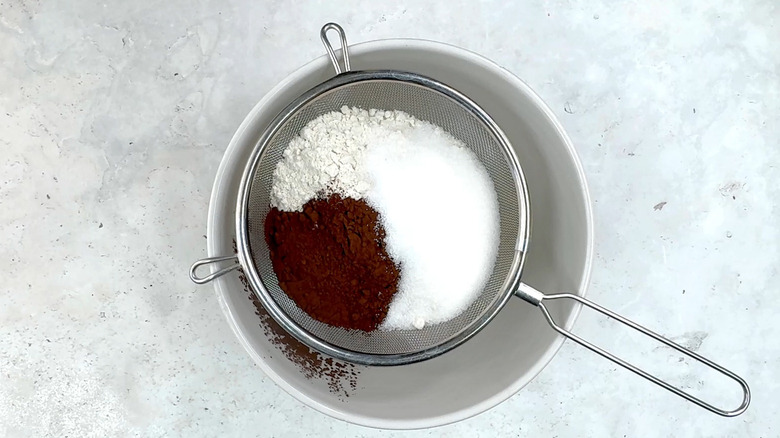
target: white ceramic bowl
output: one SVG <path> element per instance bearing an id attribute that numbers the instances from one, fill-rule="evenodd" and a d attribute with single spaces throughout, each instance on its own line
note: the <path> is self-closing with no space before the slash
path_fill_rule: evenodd
<path id="1" fill-rule="evenodd" d="M 515 394 L 544 368 L 562 344 L 562 339 L 549 328 L 537 308 L 514 298 L 485 329 L 459 348 L 423 363 L 388 368 L 349 366 L 341 382 L 312 375 L 312 367 L 327 365 L 291 360 L 290 352 L 300 351 L 300 345 L 279 346 L 281 334 L 274 334 L 258 316 L 237 274 L 229 274 L 214 281 L 221 306 L 237 337 L 262 370 L 288 393 L 314 409 L 340 419 L 367 426 L 396 429 L 424 428 L 455 422 L 483 412 Z M 530 248 L 522 280 L 544 292 L 571 292 L 583 295 L 588 282 L 592 253 L 592 213 L 584 175 L 571 143 L 551 111 L 529 87 L 512 74 L 479 55 L 449 45 L 421 40 L 384 40 L 353 45 L 350 50 L 353 69 L 397 69 L 427 75 L 460 90 L 485 109 L 504 130 L 516 150 L 528 181 L 532 224 Z M 235 205 L 238 185 L 246 160 L 265 127 L 292 99 L 335 74 L 325 55 L 298 69 L 272 90 L 250 112 L 230 142 L 220 167 L 213 189 L 208 220 L 208 255 L 213 256 L 232 254 L 235 231 Z M 551 312 L 570 329 L 580 309 L 575 305 L 552 305 Z"/>

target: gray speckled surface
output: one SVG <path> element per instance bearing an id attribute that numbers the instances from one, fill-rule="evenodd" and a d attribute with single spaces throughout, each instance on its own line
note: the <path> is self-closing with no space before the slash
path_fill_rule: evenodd
<path id="1" fill-rule="evenodd" d="M 286 74 L 322 52 L 316 32 L 325 21 L 340 21 L 354 42 L 391 37 L 419 37 L 447 42 L 481 53 L 523 78 L 549 103 L 569 133 L 581 157 L 594 199 L 597 250 L 589 297 L 659 330 L 742 373 L 753 387 L 754 401 L 747 413 L 735 419 L 720 418 L 683 403 L 568 343 L 539 377 L 512 399 L 476 418 L 409 436 L 715 436 L 778 437 L 779 296 L 780 92 L 779 10 L 773 1 L 724 2 L 587 2 L 537 1 L 514 5 L 486 1 L 365 3 L 194 1 L 101 3 L 13 0 L 0 2 L 0 230 L 6 242 L 0 248 L 3 284 L 0 294 L 0 436 L 396 436 L 394 432 L 372 430 L 336 421 L 303 406 L 264 377 L 236 342 L 208 288 L 194 287 L 185 275 L 190 262 L 204 254 L 205 218 L 213 176 L 231 135 L 250 108 Z M 617 349 L 635 345 L 632 338 L 585 314 L 575 327 L 580 334 L 603 339 L 602 345 Z M 681 385 L 698 390 L 705 380 L 693 370 Z"/>

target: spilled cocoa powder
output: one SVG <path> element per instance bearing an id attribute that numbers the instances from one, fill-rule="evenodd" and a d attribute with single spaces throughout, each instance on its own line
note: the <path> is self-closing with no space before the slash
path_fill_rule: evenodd
<path id="1" fill-rule="evenodd" d="M 341 397 L 349 397 L 350 393 L 357 389 L 358 377 L 360 372 L 354 364 L 337 360 L 320 354 L 299 341 L 282 328 L 267 312 L 253 291 L 243 270 L 239 268 L 238 276 L 248 297 L 255 307 L 255 314 L 260 318 L 260 326 L 267 338 L 288 360 L 294 364 L 307 379 L 325 381 L 330 392 Z M 237 251 L 235 239 L 233 243 L 235 253 Z"/>

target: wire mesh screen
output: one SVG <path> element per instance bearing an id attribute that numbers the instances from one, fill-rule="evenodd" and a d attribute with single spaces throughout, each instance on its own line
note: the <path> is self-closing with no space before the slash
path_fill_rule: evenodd
<path id="1" fill-rule="evenodd" d="M 249 251 L 262 283 L 256 293 L 269 295 L 272 302 L 294 321 L 299 328 L 338 348 L 367 354 L 382 355 L 415 353 L 436 347 L 475 328 L 473 323 L 506 298 L 506 284 L 516 262 L 516 247 L 519 229 L 523 228 L 516 169 L 507 152 L 506 147 L 474 113 L 442 92 L 411 82 L 389 79 L 377 79 L 349 82 L 310 98 L 291 115 L 268 140 L 255 166 L 249 189 L 246 221 Z M 365 332 L 334 327 L 315 320 L 298 308 L 279 286 L 271 263 L 269 250 L 264 235 L 264 223 L 270 208 L 270 192 L 274 169 L 283 156 L 283 152 L 293 138 L 299 134 L 308 122 L 328 112 L 337 111 L 344 105 L 366 109 L 400 110 L 441 127 L 461 141 L 476 154 L 490 175 L 498 198 L 500 221 L 500 242 L 492 273 L 478 298 L 458 316 L 444 323 L 427 326 L 420 330 L 401 330 Z M 460 205 L 445 214 L 457 214 L 457 209 L 469 209 L 470 205 Z"/>

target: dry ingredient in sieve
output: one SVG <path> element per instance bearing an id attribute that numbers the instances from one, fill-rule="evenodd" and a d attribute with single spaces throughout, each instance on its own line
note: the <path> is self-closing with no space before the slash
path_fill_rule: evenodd
<path id="1" fill-rule="evenodd" d="M 380 327 L 387 330 L 420 328 L 452 319 L 465 310 L 481 292 L 491 271 L 498 247 L 499 223 L 496 195 L 489 175 L 472 151 L 441 128 L 400 111 L 371 110 L 343 107 L 341 111 L 324 114 L 306 125 L 298 137 L 292 140 L 275 170 L 271 193 L 271 205 L 283 211 L 300 211 L 309 200 L 335 194 L 347 198 L 364 199 L 380 213 L 388 254 L 401 268 L 400 282 L 386 318 Z"/>
<path id="2" fill-rule="evenodd" d="M 303 212 L 285 212 L 273 207 L 265 220 L 265 235 L 273 268 L 280 286 L 299 308 L 315 319 L 335 327 L 373 331 L 384 321 L 398 285 L 399 270 L 385 250 L 384 231 L 379 222 L 377 212 L 364 201 L 341 197 L 335 193 L 326 199 L 311 200 L 304 205 Z"/>
<path id="3" fill-rule="evenodd" d="M 386 329 L 422 329 L 425 325 L 445 322 L 460 314 L 479 296 L 492 270 L 498 248 L 499 222 L 497 198 L 490 177 L 473 152 L 440 128 L 428 123 L 417 123 L 414 129 L 375 139 L 366 151 L 364 166 L 372 184 L 366 199 L 379 213 L 385 230 L 388 255 L 401 264 L 401 276 L 398 289 L 382 327 Z"/>
<path id="4" fill-rule="evenodd" d="M 362 167 L 363 157 L 368 144 L 391 133 L 412 130 L 420 121 L 400 111 L 367 110 L 345 107 L 339 112 L 330 112 L 316 118 L 308 123 L 297 137 L 292 139 L 283 153 L 283 157 L 274 170 L 271 192 L 271 206 L 283 211 L 301 211 L 305 203 L 312 199 L 337 193 L 344 198 L 363 199 L 371 185 Z"/>
<path id="5" fill-rule="evenodd" d="M 357 389 L 360 370 L 356 365 L 324 356 L 303 344 L 282 328 L 267 312 L 253 291 L 243 270 L 239 268 L 238 277 L 242 284 L 245 292 L 255 308 L 255 313 L 259 318 L 261 327 L 268 341 L 276 347 L 282 353 L 284 357 L 296 366 L 306 379 L 320 381 L 327 385 L 329 391 L 343 400 L 348 397 Z M 233 242 L 234 253 L 237 252 L 235 238 Z"/>

